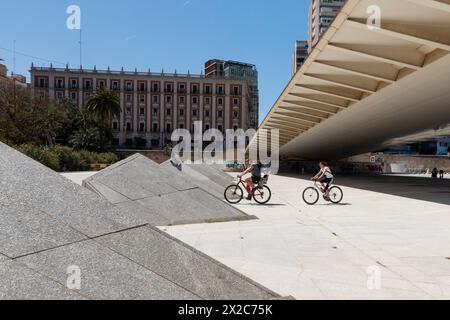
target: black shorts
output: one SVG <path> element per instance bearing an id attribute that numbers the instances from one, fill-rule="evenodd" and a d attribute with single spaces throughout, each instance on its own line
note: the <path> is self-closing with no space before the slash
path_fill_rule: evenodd
<path id="1" fill-rule="evenodd" d="M 321 183 L 325 183 L 327 186 L 328 188 L 333 180 L 333 178 L 328 178 L 324 177 L 320 179 L 319 182 Z"/>
<path id="2" fill-rule="evenodd" d="M 259 184 L 260 180 L 261 182 L 261 177 L 253 176 L 252 177 L 252 182 L 255 184 Z"/>

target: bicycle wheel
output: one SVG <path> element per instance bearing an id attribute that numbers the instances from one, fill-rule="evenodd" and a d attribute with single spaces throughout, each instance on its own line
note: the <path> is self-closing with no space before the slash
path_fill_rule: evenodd
<path id="1" fill-rule="evenodd" d="M 343 199 L 343 193 L 342 189 L 336 186 L 333 187 L 329 189 L 329 200 L 333 203 L 335 204 L 339 204 Z"/>
<path id="2" fill-rule="evenodd" d="M 224 195 L 226 201 L 232 204 L 236 204 L 242 201 L 244 194 L 242 188 L 238 185 L 231 185 L 225 190 Z"/>
<path id="3" fill-rule="evenodd" d="M 309 205 L 313 205 L 317 203 L 319 199 L 319 195 L 320 197 L 318 190 L 312 187 L 308 187 L 310 188 L 306 188 L 303 193 L 303 199 L 305 203 Z"/>
<path id="4" fill-rule="evenodd" d="M 256 187 L 253 191 L 253 199 L 259 204 L 265 204 L 269 202 L 272 196 L 270 188 L 269 188 L 266 186 L 262 187 Z"/>

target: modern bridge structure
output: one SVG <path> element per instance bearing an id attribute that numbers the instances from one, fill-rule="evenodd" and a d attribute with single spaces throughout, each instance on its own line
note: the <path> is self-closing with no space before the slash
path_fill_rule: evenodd
<path id="1" fill-rule="evenodd" d="M 268 142 L 271 148 L 270 131 L 278 128 L 280 133 L 279 145 L 274 141 L 271 147 L 279 147 L 281 156 L 304 159 L 339 159 L 392 146 L 431 139 L 450 134 L 450 0 L 348 0 L 303 65 L 291 80 L 268 114 L 254 138 L 250 141 L 249 150 L 255 151 L 259 142 Z M 373 25 L 376 13 L 380 14 L 381 25 Z"/>

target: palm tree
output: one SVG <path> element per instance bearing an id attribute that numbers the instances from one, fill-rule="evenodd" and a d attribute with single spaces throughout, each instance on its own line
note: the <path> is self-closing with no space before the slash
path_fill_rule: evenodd
<path id="1" fill-rule="evenodd" d="M 112 118 L 115 117 L 119 118 L 121 113 L 120 102 L 119 97 L 114 93 L 110 91 L 104 87 L 102 87 L 88 97 L 86 107 L 87 111 L 95 117 L 99 122 L 103 122 L 108 124 L 108 126 L 111 126 Z"/>

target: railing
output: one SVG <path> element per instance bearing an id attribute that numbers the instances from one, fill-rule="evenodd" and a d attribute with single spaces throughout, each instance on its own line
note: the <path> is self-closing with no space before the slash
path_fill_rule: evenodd
<path id="1" fill-rule="evenodd" d="M 223 79 L 242 80 L 242 77 L 228 76 L 207 76 L 200 74 L 187 74 L 173 73 L 151 72 L 145 72 L 123 71 L 101 70 L 73 68 L 62 68 L 36 67 L 32 67 L 30 71 L 56 72 L 67 72 L 75 74 L 85 74 L 87 73 L 105 75 L 118 75 L 141 76 L 151 76 L 158 77 L 165 76 L 163 77 L 186 78 L 211 79 Z"/>

